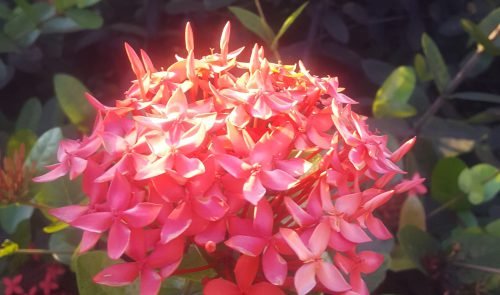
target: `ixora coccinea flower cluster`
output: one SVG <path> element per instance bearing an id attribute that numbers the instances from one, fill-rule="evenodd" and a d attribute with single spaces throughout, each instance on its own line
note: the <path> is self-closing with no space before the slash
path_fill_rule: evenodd
<path id="1" fill-rule="evenodd" d="M 88 251 L 100 240 L 107 241 L 107 253 L 111 259 L 123 258 L 126 262 L 103 269 L 93 280 L 97 283 L 114 286 L 127 285 L 139 277 L 141 294 L 157 294 L 163 280 L 176 273 L 188 245 L 196 244 L 220 277 L 205 279 L 204 293 L 209 294 L 282 294 L 286 291 L 295 291 L 302 295 L 314 290 L 330 293 L 368 294 L 362 275 L 375 271 L 383 261 L 383 255 L 370 251 L 357 251 L 357 245 L 376 239 L 387 239 L 392 236 L 373 212 L 396 194 L 410 190 L 423 180 L 418 179 L 398 185 L 394 183 L 394 176 L 404 173 L 396 164 L 415 142 L 411 139 L 394 152 L 386 147 L 387 137 L 371 133 L 364 118 L 351 110 L 356 102 L 341 92 L 337 78 L 312 76 L 299 61 L 298 67 L 271 63 L 265 58 L 263 48 L 255 45 L 248 63 L 235 60 L 244 48 L 229 52 L 229 22 L 224 28 L 220 42 L 220 52 L 195 58 L 193 37 L 190 25 L 185 28 L 187 57 L 177 57 L 177 61 L 166 70 L 157 71 L 145 52 L 141 51 L 141 59 L 127 43 L 125 47 L 137 80 L 114 107 L 105 106 L 89 94 L 87 99 L 99 112 L 91 135 L 80 140 L 63 140 L 57 153 L 58 163 L 47 168 L 51 170 L 34 181 L 50 181 L 68 174 L 71 180 L 81 175 L 88 202 L 51 210 L 51 214 L 84 232 L 79 251 Z"/>

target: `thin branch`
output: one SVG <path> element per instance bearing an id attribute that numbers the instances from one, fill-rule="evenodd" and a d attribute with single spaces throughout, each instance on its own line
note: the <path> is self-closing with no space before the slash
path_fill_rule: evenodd
<path id="1" fill-rule="evenodd" d="M 12 253 L 13 254 L 20 254 L 39 255 L 41 254 L 46 255 L 52 255 L 56 254 L 61 255 L 72 255 L 73 253 L 74 252 L 66 251 L 53 251 L 46 249 L 19 249 Z"/>
<path id="2" fill-rule="evenodd" d="M 463 81 L 465 79 L 466 75 L 475 65 L 485 50 L 481 44 L 478 44 L 476 50 L 472 56 L 470 57 L 448 85 L 444 91 L 438 97 L 431 106 L 414 125 L 414 131 L 415 135 L 419 133 L 429 118 L 437 112 L 441 107 L 444 103 L 448 96 L 454 92 Z M 489 34 L 488 39 L 494 41 L 500 33 L 500 25 L 499 25 Z"/>
<path id="3" fill-rule="evenodd" d="M 478 265 L 466 263 L 458 262 L 453 262 L 453 265 L 466 268 L 482 271 L 491 273 L 500 274 L 500 269 L 496 268 Z"/>

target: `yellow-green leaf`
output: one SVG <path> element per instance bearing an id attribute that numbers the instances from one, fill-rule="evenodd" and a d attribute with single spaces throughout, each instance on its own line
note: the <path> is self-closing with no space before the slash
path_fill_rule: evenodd
<path id="1" fill-rule="evenodd" d="M 399 223 L 399 228 L 403 228 L 407 225 L 413 225 L 421 229 L 421 230 L 426 231 L 426 216 L 424 207 L 420 199 L 416 196 L 409 196 L 402 205 Z"/>
<path id="2" fill-rule="evenodd" d="M 50 234 L 58 232 L 68 227 L 69 226 L 68 224 L 61 221 L 56 221 L 45 227 L 44 226 L 43 230 L 45 233 Z"/>
<path id="3" fill-rule="evenodd" d="M 443 93 L 446 88 L 449 84 L 450 78 L 447 67 L 439 49 L 432 39 L 425 33 L 422 36 L 422 45 L 423 49 L 429 69 L 433 76 L 434 81 L 440 93 Z"/>
<path id="4" fill-rule="evenodd" d="M 19 250 L 19 246 L 18 244 L 7 239 L 3 241 L 0 247 L 0 258 L 11 255 L 15 253 Z"/>
<path id="5" fill-rule="evenodd" d="M 374 116 L 379 118 L 388 117 L 394 117 L 401 118 L 410 117 L 416 114 L 416 109 L 408 103 L 415 87 L 416 79 L 414 70 L 410 67 L 402 66 L 394 70 L 384 82 L 380 89 L 377 91 L 373 107 Z"/>
<path id="6" fill-rule="evenodd" d="M 424 56 L 419 53 L 415 55 L 414 61 L 414 65 L 416 73 L 418 77 L 421 81 L 428 81 L 432 79 L 432 75 L 429 71 L 429 69 Z"/>
<path id="7" fill-rule="evenodd" d="M 309 2 L 308 1 L 304 3 L 298 8 L 289 16 L 287 18 L 283 23 L 280 29 L 275 37 L 272 42 L 271 47 L 276 47 L 280 39 L 300 15 L 306 7 L 307 6 Z"/>
<path id="8" fill-rule="evenodd" d="M 487 34 L 483 33 L 481 29 L 475 24 L 473 22 L 466 19 L 462 19 L 461 24 L 464 30 L 479 44 L 483 46 L 485 51 L 492 55 L 499 55 L 500 53 L 500 48 L 496 47 L 492 41 L 488 39 L 488 38 Z"/>

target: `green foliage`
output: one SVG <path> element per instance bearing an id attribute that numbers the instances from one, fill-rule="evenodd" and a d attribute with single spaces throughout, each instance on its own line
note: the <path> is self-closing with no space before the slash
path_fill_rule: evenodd
<path id="1" fill-rule="evenodd" d="M 103 22 L 103 20 L 101 16 L 90 10 L 86 9 L 75 8 L 67 11 L 66 13 L 70 19 L 71 18 L 77 24 L 82 28 L 87 29 L 96 29 L 102 26 Z"/>
<path id="2" fill-rule="evenodd" d="M 54 163 L 56 159 L 56 154 L 58 147 L 59 143 L 62 138 L 62 133 L 61 129 L 56 127 L 56 128 L 51 129 L 41 135 L 31 150 L 25 162 L 25 167 L 30 167 L 34 165 L 36 173 L 41 173 L 45 171 L 45 166 Z"/>
<path id="3" fill-rule="evenodd" d="M 248 10 L 238 7 L 234 6 L 230 6 L 229 9 L 247 29 L 256 34 L 260 39 L 264 40 L 267 44 L 271 44 L 275 38 L 275 34 L 274 33 L 267 23 L 263 20 L 256 14 Z"/>
<path id="4" fill-rule="evenodd" d="M 440 93 L 444 92 L 450 81 L 450 78 L 446 64 L 439 49 L 433 40 L 427 34 L 423 34 L 422 37 L 421 43 L 425 56 L 426 62 L 433 77 L 436 86 Z"/>
<path id="5" fill-rule="evenodd" d="M 16 230 L 19 224 L 23 221 L 30 218 L 33 213 L 34 208 L 30 206 L 26 206 L 22 205 L 12 204 L 4 207 L 0 207 L 0 224 L 3 230 L 9 234 L 13 234 Z"/>
<path id="6" fill-rule="evenodd" d="M 470 204 L 467 199 L 465 194 L 460 189 L 458 185 L 458 179 L 461 172 L 467 168 L 466 164 L 461 160 L 457 158 L 442 158 L 436 165 L 432 173 L 431 182 L 431 194 L 433 198 L 448 208 L 455 210 L 466 210 L 470 208 Z"/>
<path id="7" fill-rule="evenodd" d="M 377 92 L 373 105 L 373 112 L 374 116 L 380 118 L 387 117 L 404 118 L 414 116 L 416 112 L 415 108 L 408 103 L 415 86 L 416 79 L 414 70 L 410 67 L 401 66 L 394 70 L 384 82 L 381 87 Z"/>
<path id="8" fill-rule="evenodd" d="M 1 245 L 0 248 L 0 258 L 8 256 L 14 254 L 18 251 L 19 247 L 20 246 L 16 243 L 12 241 L 8 240 L 4 240 Z"/>
<path id="9" fill-rule="evenodd" d="M 399 228 L 403 228 L 408 225 L 412 225 L 424 231 L 426 230 L 426 216 L 424 207 L 420 199 L 416 196 L 409 196 L 404 202 L 400 213 Z"/>
<path id="10" fill-rule="evenodd" d="M 87 88 L 77 79 L 69 75 L 63 74 L 57 74 L 54 78 L 54 86 L 57 98 L 62 109 L 71 122 L 79 127 L 79 129 L 85 131 L 88 125 L 95 117 L 95 111 L 85 97 L 85 93 L 88 92 Z"/>
<path id="11" fill-rule="evenodd" d="M 29 98 L 23 106 L 19 115 L 16 122 L 16 130 L 24 129 L 28 129 L 34 132 L 36 132 L 42 113 L 42 106 L 40 102 L 37 98 Z"/>
<path id="12" fill-rule="evenodd" d="M 430 255 L 434 255 L 438 254 L 439 250 L 439 243 L 429 234 L 415 226 L 411 225 L 407 225 L 399 231 L 398 236 L 399 244 L 401 245 L 402 249 L 410 259 L 421 271 L 426 272 L 426 270 L 423 264 L 423 259 Z"/>
<path id="13" fill-rule="evenodd" d="M 308 2 L 304 2 L 301 6 L 294 11 L 291 15 L 286 18 L 278 32 L 272 41 L 271 46 L 272 48 L 276 47 L 280 39 L 286 32 L 289 28 L 296 20 L 300 15 L 306 7 L 308 4 Z"/>
<path id="14" fill-rule="evenodd" d="M 468 199 L 471 203 L 477 205 L 489 201 L 494 197 L 495 197 L 500 190 L 500 174 L 497 168 L 491 165 L 482 163 L 469 168 L 464 169 L 460 174 L 458 180 L 458 184 L 461 190 L 468 195 Z"/>
<path id="15" fill-rule="evenodd" d="M 103 269 L 114 264 L 123 263 L 124 261 L 120 259 L 118 260 L 111 260 L 104 251 L 91 251 L 75 257 L 72 263 L 72 268 L 75 272 L 76 276 L 79 294 L 84 295 L 109 294 L 111 295 L 132 294 L 139 294 L 139 287 L 137 282 L 126 287 L 112 287 L 96 284 L 92 280 L 95 275 Z"/>

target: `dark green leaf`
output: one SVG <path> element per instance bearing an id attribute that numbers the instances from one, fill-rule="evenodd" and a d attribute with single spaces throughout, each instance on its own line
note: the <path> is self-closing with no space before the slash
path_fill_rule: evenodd
<path id="1" fill-rule="evenodd" d="M 77 79 L 69 75 L 63 74 L 57 74 L 54 78 L 54 85 L 57 98 L 62 109 L 71 122 L 76 125 L 81 129 L 85 129 L 87 124 L 89 124 L 94 119 L 95 111 L 87 100 L 84 94 L 88 91 L 84 85 Z"/>
<path id="2" fill-rule="evenodd" d="M 4 34 L 5 33 L 0 32 L 0 53 L 5 53 L 14 52 L 19 50 L 17 45 L 16 44 L 11 38 Z"/>
<path id="3" fill-rule="evenodd" d="M 389 77 L 385 80 L 383 84 L 376 94 L 375 100 L 373 104 L 373 110 L 374 116 L 379 118 L 384 117 L 391 117 L 404 118 L 413 116 L 416 112 L 415 108 L 407 103 L 413 92 L 416 81 L 415 73 L 411 67 L 401 66 L 394 70 Z"/>
<path id="4" fill-rule="evenodd" d="M 66 177 L 62 177 L 49 183 L 45 183 L 41 184 L 39 191 L 35 194 L 34 200 L 36 203 L 44 205 L 50 207 L 61 207 L 67 205 L 72 205 L 80 203 L 83 199 L 84 195 L 81 189 L 81 185 L 80 178 L 71 181 Z"/>
<path id="5" fill-rule="evenodd" d="M 80 295 L 99 295 L 103 294 L 110 295 L 139 294 L 138 282 L 134 284 L 124 287 L 111 287 L 93 283 L 93 277 L 102 270 L 107 267 L 116 264 L 125 262 L 122 260 L 112 260 L 108 258 L 106 252 L 100 251 L 92 251 L 75 257 L 72 264 L 74 270 L 76 274 L 78 289 Z"/>
<path id="6" fill-rule="evenodd" d="M 187 13 L 199 11 L 203 11 L 205 7 L 203 3 L 204 2 L 202 2 L 198 0 L 171 0 L 166 4 L 165 9 L 166 13 L 170 15 L 182 14 Z"/>
<path id="7" fill-rule="evenodd" d="M 64 264 L 69 265 L 71 264 L 72 255 L 79 244 L 81 237 L 81 230 L 74 228 L 67 228 L 50 235 L 48 248 L 56 254 L 51 255 L 55 258 L 54 259 Z"/>
<path id="8" fill-rule="evenodd" d="M 33 207 L 14 204 L 3 207 L 0 207 L 0 224 L 6 233 L 13 234 L 16 230 L 17 226 L 23 221 L 30 218 L 33 212 Z"/>
<path id="9" fill-rule="evenodd" d="M 63 125 L 65 119 L 65 115 L 62 111 L 56 98 L 52 98 L 43 105 L 41 118 L 40 123 L 37 129 L 38 133 L 42 133 L 48 130 L 57 126 Z"/>
<path id="10" fill-rule="evenodd" d="M 467 168 L 466 164 L 461 160 L 457 158 L 443 158 L 435 165 L 431 178 L 431 194 L 433 198 L 450 209 L 456 210 L 458 211 L 470 209 L 470 204 L 467 199 L 465 194 L 460 189 L 458 185 L 458 177 L 463 170 Z"/>
<path id="11" fill-rule="evenodd" d="M 412 261 L 422 272 L 427 272 L 422 263 L 422 259 L 426 257 L 434 255 L 439 252 L 439 244 L 431 235 L 412 225 L 408 225 L 401 229 L 398 234 L 398 239 L 401 246 L 403 250 L 408 256 Z"/>
<path id="12" fill-rule="evenodd" d="M 433 76 L 434 81 L 440 93 L 443 93 L 447 86 L 450 80 L 448 70 L 443 58 L 439 49 L 434 42 L 425 32 L 422 36 L 422 45 L 428 67 Z"/>
<path id="13" fill-rule="evenodd" d="M 370 81 L 377 85 L 381 85 L 385 80 L 391 73 L 395 68 L 394 66 L 385 62 L 379 60 L 371 59 L 366 59 L 362 61 L 362 67 L 366 75 Z"/>
<path id="14" fill-rule="evenodd" d="M 341 17 L 341 16 L 335 13 L 329 13 L 322 17 L 322 23 L 324 28 L 325 28 L 332 38 L 341 43 L 346 44 L 349 40 L 349 32 L 347 26 Z"/>
<path id="15" fill-rule="evenodd" d="M 103 18 L 98 14 L 90 10 L 86 9 L 80 9 L 74 8 L 76 9 L 71 9 L 66 12 L 66 15 L 76 22 L 79 26 L 85 29 L 97 29 L 101 27 L 103 23 Z"/>
<path id="16" fill-rule="evenodd" d="M 34 3 L 31 7 L 35 17 L 34 21 L 39 22 L 43 22 L 55 16 L 56 12 L 54 6 L 47 3 L 40 2 L 38 3 Z"/>
<path id="17" fill-rule="evenodd" d="M 58 149 L 59 143 L 62 138 L 62 132 L 60 128 L 54 128 L 42 134 L 33 147 L 26 160 L 25 166 L 30 167 L 35 164 L 36 173 L 40 173 L 45 172 L 45 166 L 50 164 L 54 164 L 56 160 L 56 153 Z"/>
<path id="18" fill-rule="evenodd" d="M 259 36 L 259 37 L 269 45 L 271 45 L 274 39 L 275 39 L 275 35 L 271 28 L 256 14 L 248 10 L 238 7 L 234 6 L 230 6 L 229 9 L 247 29 Z"/>
<path id="19" fill-rule="evenodd" d="M 180 266 L 179 265 L 179 270 L 195 268 L 208 265 L 208 264 L 204 258 L 201 254 L 199 249 L 194 245 L 189 247 L 187 252 L 184 256 Z M 195 281 L 200 282 L 205 278 L 215 277 L 216 273 L 213 269 L 209 269 L 203 271 L 188 273 L 179 276 L 183 277 L 187 279 Z"/>
<path id="20" fill-rule="evenodd" d="M 7 5 L 8 4 L 2 3 L 0 3 L 0 19 L 7 19 L 11 17 L 12 12 Z"/>
<path id="21" fill-rule="evenodd" d="M 346 2 L 342 7 L 342 12 L 350 17 L 358 23 L 363 24 L 367 24 L 370 19 L 369 15 L 368 14 L 363 6 L 357 3 L 353 2 Z"/>
<path id="22" fill-rule="evenodd" d="M 308 4 L 308 2 L 304 2 L 301 6 L 294 11 L 291 15 L 289 15 L 283 23 L 277 34 L 272 41 L 271 47 L 275 47 L 278 43 L 281 38 L 289 28 L 296 20 L 297 19 Z M 272 32 L 272 30 L 268 29 Z"/>
<path id="23" fill-rule="evenodd" d="M 7 22 L 4 26 L 4 31 L 6 35 L 13 39 L 19 39 L 30 33 L 36 29 L 36 25 L 30 17 L 25 13 L 21 13 L 16 15 Z"/>
<path id="24" fill-rule="evenodd" d="M 477 92 L 460 92 L 458 93 L 454 93 L 449 96 L 449 97 L 473 101 L 477 101 L 493 103 L 500 103 L 500 95 L 487 93 Z"/>
<path id="25" fill-rule="evenodd" d="M 35 132 L 37 130 L 41 116 L 42 112 L 42 106 L 40 102 L 37 98 L 31 98 L 25 102 L 23 106 L 16 122 L 16 130 L 25 129 L 31 130 Z"/>

